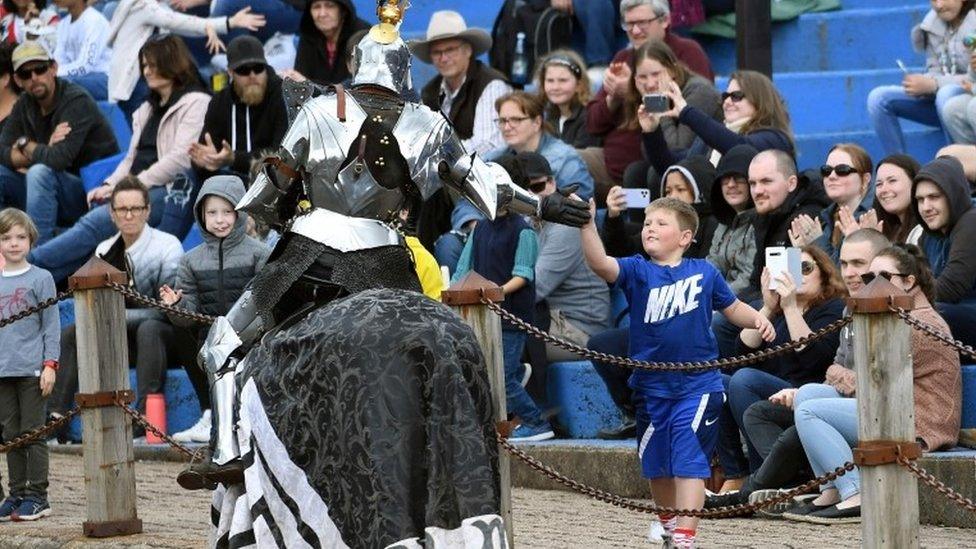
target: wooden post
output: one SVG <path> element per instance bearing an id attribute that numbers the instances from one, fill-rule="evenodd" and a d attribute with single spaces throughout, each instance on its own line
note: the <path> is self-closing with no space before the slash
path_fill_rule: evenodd
<path id="1" fill-rule="evenodd" d="M 69 278 L 69 285 L 74 291 L 80 398 L 98 402 L 111 402 L 112 392 L 129 390 L 129 372 L 124 298 L 108 287 L 111 282 L 126 283 L 126 275 L 101 259 L 94 257 Z M 127 415 L 118 407 L 109 405 L 101 407 L 86 407 L 82 409 L 84 467 L 87 504 L 87 519 L 83 524 L 84 535 L 94 537 L 104 537 L 142 532 L 142 521 L 137 518 L 132 429 Z"/>
<path id="2" fill-rule="evenodd" d="M 772 78 L 771 2 L 762 0 L 735 0 L 737 69 L 742 70 L 755 70 Z"/>
<path id="3" fill-rule="evenodd" d="M 913 371 L 911 353 L 911 328 L 888 309 L 889 303 L 910 311 L 914 306 L 912 297 L 879 276 L 847 301 L 853 313 L 854 355 L 857 389 L 859 447 L 874 441 L 915 442 L 913 386 Z M 908 470 L 896 463 L 879 465 L 864 465 L 859 468 L 862 517 L 862 546 L 866 548 L 919 548 L 919 525 L 918 492 L 916 480 Z"/>
<path id="4" fill-rule="evenodd" d="M 482 294 L 492 301 L 501 302 L 504 298 L 502 288 L 473 271 L 466 275 L 458 282 L 442 292 L 442 301 L 453 308 L 473 330 L 481 348 L 487 369 L 492 396 L 495 424 L 507 421 L 507 409 L 500 318 L 480 302 Z M 498 450 L 500 513 L 505 525 L 509 548 L 513 546 L 513 523 L 511 501 L 511 485 L 510 456 L 499 444 Z"/>

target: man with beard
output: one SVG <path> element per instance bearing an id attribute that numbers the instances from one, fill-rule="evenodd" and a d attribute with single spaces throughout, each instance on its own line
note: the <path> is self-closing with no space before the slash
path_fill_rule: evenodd
<path id="1" fill-rule="evenodd" d="M 220 91 L 212 100 L 207 111 L 200 141 L 190 147 L 190 157 L 199 171 L 202 180 L 218 172 L 232 174 L 248 181 L 251 162 L 261 150 L 276 148 L 285 134 L 288 124 L 286 108 L 281 91 L 282 81 L 267 63 L 262 44 L 253 36 L 240 36 L 230 42 L 227 49 L 228 69 L 231 79 L 231 85 Z"/>
<path id="2" fill-rule="evenodd" d="M 89 210 L 79 172 L 81 167 L 118 152 L 118 146 L 111 127 L 92 98 L 80 86 L 57 77 L 58 64 L 38 42 L 25 42 L 16 48 L 12 55 L 15 82 L 25 91 L 18 100 L 7 120 L 0 139 L 0 207 L 13 206 L 24 209 L 36 224 L 39 232 L 38 246 L 53 237 L 57 226 L 69 226 Z"/>

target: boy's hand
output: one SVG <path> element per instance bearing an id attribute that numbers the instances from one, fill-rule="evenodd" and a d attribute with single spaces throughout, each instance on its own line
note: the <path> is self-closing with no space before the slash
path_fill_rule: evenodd
<path id="1" fill-rule="evenodd" d="M 167 285 L 164 284 L 159 290 L 160 300 L 167 305 L 173 305 L 181 300 L 183 293 L 181 289 L 175 291 Z"/>
<path id="2" fill-rule="evenodd" d="M 773 341 L 775 339 L 776 335 L 775 329 L 769 319 L 762 315 L 757 313 L 755 324 L 755 328 L 759 333 L 762 339 L 768 343 Z"/>
<path id="3" fill-rule="evenodd" d="M 53 368 L 43 367 L 40 377 L 39 384 L 42 397 L 46 397 L 50 395 L 53 390 L 56 378 L 56 373 Z"/>
<path id="4" fill-rule="evenodd" d="M 588 202 L 589 219 L 586 222 L 580 229 L 587 230 L 596 230 L 595 225 L 596 209 L 595 200 L 591 197 Z"/>

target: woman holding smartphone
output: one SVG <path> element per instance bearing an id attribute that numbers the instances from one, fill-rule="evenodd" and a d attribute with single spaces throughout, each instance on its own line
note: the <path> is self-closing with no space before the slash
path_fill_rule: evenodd
<path id="1" fill-rule="evenodd" d="M 717 120 L 721 113 L 721 96 L 708 80 L 691 72 L 679 62 L 670 48 L 663 41 L 651 40 L 636 49 L 629 69 L 633 75 L 622 100 L 610 95 L 605 101 L 593 100 L 587 105 L 588 129 L 592 135 L 603 137 L 603 149 L 585 149 L 582 154 L 597 184 L 599 198 L 604 196 L 611 186 L 622 184 L 629 187 L 645 187 L 648 164 L 644 159 L 641 150 L 641 134 L 643 130 L 638 113 L 645 95 L 664 93 L 673 85 L 678 87 L 687 98 L 687 102 L 709 117 Z M 681 151 L 690 146 L 695 137 L 694 130 L 672 117 L 661 122 L 662 137 L 668 148 Z M 658 192 L 651 186 L 654 195 Z"/>

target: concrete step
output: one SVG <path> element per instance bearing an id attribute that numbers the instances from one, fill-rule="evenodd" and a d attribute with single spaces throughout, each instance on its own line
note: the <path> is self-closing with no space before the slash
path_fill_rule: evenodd
<path id="1" fill-rule="evenodd" d="M 885 156 L 876 134 L 870 130 L 855 132 L 836 132 L 812 134 L 799 134 L 796 139 L 798 152 L 798 165 L 803 169 L 817 167 L 821 165 L 831 147 L 837 143 L 846 142 L 855 142 L 864 147 L 875 161 L 879 160 Z M 930 161 L 938 150 L 946 144 L 942 130 L 931 129 L 911 129 L 905 131 L 908 153 L 923 163 Z"/>
<path id="2" fill-rule="evenodd" d="M 922 20 L 929 7 L 920 4 L 885 8 L 855 9 L 823 13 L 805 14 L 794 20 L 773 25 L 773 73 L 790 72 L 830 71 L 865 69 L 885 69 L 897 67 L 895 60 L 901 58 L 908 66 L 919 66 L 924 64 L 923 56 L 913 51 L 910 42 L 910 29 Z M 732 40 L 700 36 L 695 36 L 706 49 L 717 73 L 728 74 L 735 69 L 735 44 Z"/>
<path id="3" fill-rule="evenodd" d="M 534 457 L 570 478 L 597 488 L 628 498 L 651 499 L 648 482 L 641 478 L 636 453 L 636 441 L 631 439 L 622 441 L 580 440 L 554 440 L 535 443 L 522 443 L 517 445 Z M 976 451 L 959 448 L 953 451 L 925 454 L 919 464 L 947 484 L 970 498 L 976 496 Z M 960 508 L 929 487 L 919 484 L 920 519 L 922 523 L 971 528 L 975 525 L 971 513 Z M 513 457 L 512 480 L 514 486 L 528 488 L 558 490 L 569 490 L 564 486 L 550 480 Z"/>

